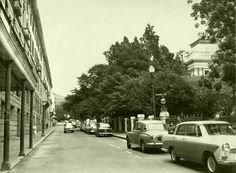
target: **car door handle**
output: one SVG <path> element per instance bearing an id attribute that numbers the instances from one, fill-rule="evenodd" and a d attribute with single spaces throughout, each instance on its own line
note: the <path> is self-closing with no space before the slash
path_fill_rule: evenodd
<path id="1" fill-rule="evenodd" d="M 184 141 L 187 139 L 183 138 L 181 139 Z"/>

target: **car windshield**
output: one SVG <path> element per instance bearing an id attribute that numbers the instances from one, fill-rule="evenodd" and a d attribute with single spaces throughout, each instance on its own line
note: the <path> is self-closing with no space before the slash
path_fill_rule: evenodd
<path id="1" fill-rule="evenodd" d="M 66 126 L 68 128 L 73 127 L 71 123 L 67 123 Z"/>
<path id="2" fill-rule="evenodd" d="M 100 124 L 100 127 L 107 128 L 111 127 L 110 126 L 109 124 Z"/>
<path id="3" fill-rule="evenodd" d="M 94 123 L 90 123 L 90 127 L 96 127 L 96 124 Z"/>
<path id="4" fill-rule="evenodd" d="M 206 124 L 204 125 L 209 135 L 235 135 L 235 132 L 234 131 L 229 124 Z"/>
<path id="5" fill-rule="evenodd" d="M 148 126 L 148 130 L 164 130 L 164 128 L 163 124 L 159 123 L 154 123 L 146 125 Z"/>

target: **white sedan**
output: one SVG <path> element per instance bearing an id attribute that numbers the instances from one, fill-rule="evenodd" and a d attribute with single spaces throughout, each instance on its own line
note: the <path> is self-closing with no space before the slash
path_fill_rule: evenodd
<path id="1" fill-rule="evenodd" d="M 64 126 L 64 133 L 68 132 L 72 132 L 73 133 L 74 132 L 74 128 L 72 124 L 73 123 L 65 123 Z"/>
<path id="2" fill-rule="evenodd" d="M 165 135 L 163 138 L 163 145 L 166 150 L 170 153 L 171 160 L 176 163 L 182 158 L 195 162 L 200 163 L 204 163 L 209 173 L 215 173 L 219 171 L 219 165 L 236 166 L 236 135 L 234 131 L 228 122 L 220 121 L 191 121 L 178 124 L 173 134 Z"/>

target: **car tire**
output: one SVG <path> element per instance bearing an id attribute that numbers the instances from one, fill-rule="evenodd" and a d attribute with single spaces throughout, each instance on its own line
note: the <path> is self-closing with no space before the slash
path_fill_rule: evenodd
<path id="1" fill-rule="evenodd" d="M 127 144 L 127 148 L 130 149 L 131 147 L 131 145 L 127 136 L 126 140 Z"/>
<path id="2" fill-rule="evenodd" d="M 66 131 L 63 132 L 66 133 Z"/>
<path id="3" fill-rule="evenodd" d="M 204 164 L 206 164 L 206 168 L 208 172 L 209 173 L 218 173 L 219 171 L 219 166 L 214 156 L 215 155 L 209 154 L 206 159 L 206 163 Z"/>
<path id="4" fill-rule="evenodd" d="M 174 163 L 178 163 L 180 161 L 180 157 L 177 156 L 174 148 L 173 147 L 170 151 L 171 161 Z"/>
<path id="5" fill-rule="evenodd" d="M 143 153 L 145 153 L 147 150 L 144 142 L 142 140 L 140 143 L 140 148 Z"/>

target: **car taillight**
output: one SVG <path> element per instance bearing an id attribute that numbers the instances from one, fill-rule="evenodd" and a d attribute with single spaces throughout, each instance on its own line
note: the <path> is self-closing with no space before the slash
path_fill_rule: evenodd
<path id="1" fill-rule="evenodd" d="M 153 135 L 152 139 L 153 137 L 154 142 L 157 142 L 160 141 L 158 142 L 162 141 L 162 136 L 158 136 L 154 137 Z"/>
<path id="2" fill-rule="evenodd" d="M 158 141 L 162 141 L 162 136 L 160 136 L 158 137 L 157 138 Z"/>

